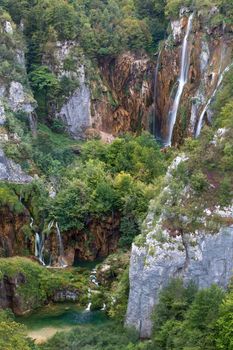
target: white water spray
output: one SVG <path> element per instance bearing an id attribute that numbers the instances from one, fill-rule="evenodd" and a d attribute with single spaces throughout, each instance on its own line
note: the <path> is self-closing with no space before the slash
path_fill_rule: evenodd
<path id="1" fill-rule="evenodd" d="M 35 236 L 35 255 L 39 260 L 43 266 L 46 266 L 46 264 L 45 264 L 43 255 L 44 249 L 44 241 L 43 234 L 41 237 L 39 233 L 36 233 Z"/>
<path id="2" fill-rule="evenodd" d="M 46 265 L 44 261 L 43 253 L 44 249 L 44 239 L 43 235 L 40 235 L 40 234 L 36 232 L 35 235 L 35 257 L 38 258 L 38 259 L 43 266 L 45 266 Z M 34 220 L 31 216 L 30 228 L 32 229 L 33 228 Z"/>
<path id="3" fill-rule="evenodd" d="M 212 95 L 208 101 L 201 114 L 199 119 L 195 135 L 196 139 L 200 135 L 204 120 L 205 115 L 208 110 L 210 105 L 215 97 L 216 93 L 218 92 L 219 88 L 220 87 L 223 80 L 225 74 L 229 71 L 233 64 L 232 62 L 231 64 L 227 66 L 219 76 L 219 78 L 215 89 Z"/>
<path id="4" fill-rule="evenodd" d="M 91 299 L 91 290 L 92 289 L 88 288 L 88 304 L 85 310 L 85 311 L 90 312 L 91 310 L 91 304 L 92 306 Z"/>
<path id="5" fill-rule="evenodd" d="M 99 283 L 97 279 L 97 270 L 95 269 L 93 269 L 90 274 L 90 276 L 89 278 L 91 283 L 95 285 L 95 290 L 98 289 L 99 285 Z M 91 288 L 88 288 L 88 304 L 85 310 L 86 311 L 88 312 L 91 311 L 92 302 L 91 301 L 92 292 L 93 292 Z M 105 311 L 106 309 L 106 305 L 104 302 L 103 305 L 101 309 L 101 311 Z"/>
<path id="6" fill-rule="evenodd" d="M 185 36 L 183 41 L 182 48 L 181 64 L 180 75 L 178 81 L 179 85 L 177 91 L 172 107 L 169 112 L 168 117 L 169 125 L 168 130 L 168 134 L 167 138 L 165 142 L 165 146 L 169 146 L 171 145 L 172 135 L 176 120 L 181 97 L 183 92 L 184 87 L 186 84 L 188 79 L 189 63 L 189 47 L 188 43 L 190 32 L 191 34 L 192 27 L 192 23 L 194 14 L 191 14 L 189 17 Z"/>

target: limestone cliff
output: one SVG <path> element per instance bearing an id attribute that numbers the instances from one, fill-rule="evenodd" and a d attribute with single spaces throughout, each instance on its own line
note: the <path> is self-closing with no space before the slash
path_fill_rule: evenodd
<path id="1" fill-rule="evenodd" d="M 138 132 L 142 130 L 148 130 L 149 128 L 153 99 L 153 78 L 154 64 L 146 54 L 135 54 L 128 52 L 113 59 L 109 59 L 99 62 L 100 74 L 102 81 L 102 86 L 99 94 L 96 92 L 97 86 L 93 84 L 95 95 L 92 101 L 92 115 L 95 127 L 105 132 L 113 134 L 115 136 L 128 131 Z"/>
<path id="2" fill-rule="evenodd" d="M 7 115 L 11 112 L 16 113 L 25 113 L 27 117 L 33 132 L 35 132 L 35 123 L 31 123 L 35 118 L 34 111 L 37 104 L 33 97 L 28 81 L 27 76 L 25 58 L 25 50 L 26 50 L 22 34 L 13 22 L 8 14 L 3 12 L 0 16 L 0 23 L 1 41 L 0 45 L 1 51 L 1 63 L 0 86 L 0 126 L 4 125 L 7 119 Z"/>
<path id="3" fill-rule="evenodd" d="M 232 277 L 233 263 L 233 228 L 232 224 L 233 214 L 233 206 L 221 210 L 217 207 L 204 209 L 198 221 L 202 226 L 190 232 L 182 230 L 182 221 L 188 227 L 192 227 L 193 224 L 189 225 L 190 218 L 185 215 L 179 214 L 179 218 L 180 224 L 176 224 L 177 218 L 169 213 L 168 208 L 174 206 L 174 202 L 177 201 L 177 205 L 181 208 L 186 205 L 185 200 L 192 197 L 192 191 L 187 187 L 183 187 L 178 195 L 178 198 L 174 199 L 171 189 L 172 175 L 177 166 L 188 159 L 184 156 L 175 159 L 168 172 L 165 180 L 164 189 L 161 194 L 161 196 L 165 195 L 166 200 L 162 205 L 162 211 L 158 217 L 160 202 L 156 204 L 152 203 L 149 213 L 143 227 L 143 231 L 141 236 L 139 236 L 132 248 L 130 266 L 130 290 L 126 320 L 126 325 L 135 327 L 139 331 L 141 338 L 146 338 L 150 337 L 152 329 L 152 323 L 151 316 L 154 308 L 159 299 L 159 294 L 162 288 L 166 286 L 171 279 L 179 277 L 183 278 L 185 282 L 192 281 L 200 288 L 210 287 L 214 282 L 220 286 L 226 287 Z M 205 213 L 208 216 L 217 215 L 223 223 L 213 232 L 207 228 Z M 195 215 L 193 211 L 191 216 Z M 170 225 L 166 219 L 169 219 Z"/>
<path id="4" fill-rule="evenodd" d="M 131 131 L 135 132 L 149 128 L 149 121 L 153 99 L 153 78 L 154 64 L 146 54 L 136 54 L 128 52 L 121 55 L 115 58 L 106 58 L 96 62 L 85 57 L 78 43 L 74 41 L 67 42 L 55 42 L 48 44 L 45 48 L 45 53 L 43 59 L 43 64 L 47 65 L 56 75 L 60 81 L 65 80 L 70 83 L 70 88 L 67 86 L 61 99 L 50 107 L 51 118 L 57 117 L 62 119 L 70 135 L 75 138 L 85 138 L 91 135 L 110 138 L 110 135 L 118 135 L 125 132 Z"/>

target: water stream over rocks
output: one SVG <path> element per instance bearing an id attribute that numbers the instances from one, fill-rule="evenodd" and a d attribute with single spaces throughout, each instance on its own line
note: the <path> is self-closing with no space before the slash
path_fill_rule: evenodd
<path id="1" fill-rule="evenodd" d="M 180 73 L 178 81 L 178 87 L 174 101 L 168 115 L 168 134 L 164 143 L 166 147 L 167 146 L 170 146 L 172 141 L 173 130 L 175 125 L 180 101 L 183 91 L 188 79 L 189 63 L 189 38 L 192 28 L 192 23 L 194 14 L 191 14 L 189 17 L 185 36 L 182 45 L 181 64 Z"/>

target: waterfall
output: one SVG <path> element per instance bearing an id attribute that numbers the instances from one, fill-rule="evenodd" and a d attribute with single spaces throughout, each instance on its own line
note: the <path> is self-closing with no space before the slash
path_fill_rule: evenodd
<path id="1" fill-rule="evenodd" d="M 89 278 L 91 283 L 95 285 L 97 288 L 99 285 L 99 284 L 97 280 L 96 273 L 97 273 L 96 269 L 93 269 L 90 274 L 90 277 Z M 91 288 L 88 288 L 88 304 L 85 310 L 86 311 L 91 311 L 91 304 L 92 306 L 91 299 L 92 292 Z"/>
<path id="2" fill-rule="evenodd" d="M 88 304 L 85 310 L 85 311 L 89 311 L 87 312 L 91 311 L 91 304 L 92 306 L 91 299 L 91 290 L 92 289 L 88 288 Z"/>
<path id="3" fill-rule="evenodd" d="M 35 137 L 37 133 L 37 118 L 35 113 L 33 112 L 31 113 L 30 113 L 28 117 L 29 117 L 29 121 L 30 129 L 32 133 L 33 136 Z"/>
<path id="4" fill-rule="evenodd" d="M 169 112 L 168 117 L 169 126 L 168 127 L 168 134 L 167 138 L 165 142 L 165 146 L 170 146 L 171 144 L 172 136 L 174 127 L 176 120 L 181 97 L 183 92 L 184 86 L 186 85 L 188 77 L 189 65 L 189 47 L 188 43 L 190 32 L 191 34 L 192 26 L 192 22 L 194 14 L 189 15 L 188 23 L 186 32 L 182 45 L 181 66 L 178 82 L 179 83 L 176 95 L 172 106 Z"/>
<path id="5" fill-rule="evenodd" d="M 56 225 L 57 238 L 59 250 L 59 263 L 62 268 L 67 267 L 67 265 L 64 258 L 64 248 L 61 234 L 58 223 L 56 221 L 56 223 L 55 227 Z"/>
<path id="6" fill-rule="evenodd" d="M 95 269 L 93 269 L 90 274 L 90 275 L 89 279 L 91 283 L 95 285 L 96 289 L 100 288 L 99 287 L 99 282 L 98 284 L 96 273 L 97 275 L 97 270 Z M 88 304 L 85 310 L 86 311 L 91 311 L 92 302 L 91 301 L 92 289 L 90 288 L 88 288 Z M 104 302 L 103 305 L 101 309 L 101 311 L 105 311 L 106 309 L 106 305 Z"/>
<path id="7" fill-rule="evenodd" d="M 208 110 L 209 107 L 215 97 L 216 93 L 217 93 L 220 86 L 224 77 L 225 73 L 227 73 L 230 69 L 233 64 L 232 62 L 231 64 L 227 66 L 224 70 L 219 76 L 219 78 L 215 89 L 212 95 L 208 101 L 201 114 L 199 119 L 195 135 L 196 138 L 199 137 L 203 125 L 204 117 L 205 115 Z"/>
<path id="8" fill-rule="evenodd" d="M 162 50 L 160 50 L 158 55 L 157 62 L 155 70 L 154 81 L 154 109 L 152 125 L 152 131 L 153 135 L 159 138 L 160 135 L 158 135 L 158 128 L 156 124 L 156 103 L 157 95 L 158 77 L 159 69 L 161 56 Z"/>
<path id="9" fill-rule="evenodd" d="M 43 235 L 40 235 L 40 234 L 36 232 L 35 235 L 35 256 L 40 262 L 44 267 L 46 265 L 44 261 L 43 253 L 44 249 L 44 239 Z M 31 216 L 30 228 L 33 229 L 34 220 Z"/>
<path id="10" fill-rule="evenodd" d="M 35 256 L 38 258 L 42 265 L 46 266 L 45 262 L 44 261 L 43 253 L 44 249 L 44 241 L 43 234 L 41 237 L 39 233 L 36 233 L 35 236 Z"/>

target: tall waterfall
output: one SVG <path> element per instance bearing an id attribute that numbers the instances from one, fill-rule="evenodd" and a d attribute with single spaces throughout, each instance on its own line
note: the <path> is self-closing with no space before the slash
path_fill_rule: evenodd
<path id="1" fill-rule="evenodd" d="M 172 136 L 174 127 L 176 120 L 181 97 L 183 92 L 184 86 L 186 85 L 188 77 L 189 65 L 189 47 L 188 43 L 190 32 L 191 34 L 192 27 L 192 23 L 194 14 L 191 14 L 189 17 L 185 36 L 182 45 L 181 66 L 179 79 L 178 80 L 179 85 L 177 91 L 173 104 L 169 112 L 168 117 L 169 126 L 168 127 L 168 134 L 167 138 L 165 142 L 165 146 L 170 146 L 171 144 Z"/>
<path id="2" fill-rule="evenodd" d="M 196 138 L 199 137 L 203 124 L 204 119 L 206 112 L 207 112 L 210 105 L 214 99 L 216 94 L 218 91 L 219 87 L 220 87 L 225 74 L 226 73 L 229 71 L 233 64 L 232 62 L 231 64 L 227 66 L 219 76 L 217 84 L 215 89 L 212 95 L 208 101 L 201 114 L 199 119 L 195 135 Z"/>
<path id="3" fill-rule="evenodd" d="M 56 228 L 57 238 L 59 250 L 59 263 L 61 267 L 67 267 L 67 265 L 64 258 L 64 248 L 61 234 L 59 226 L 57 222 L 56 223 Z"/>

